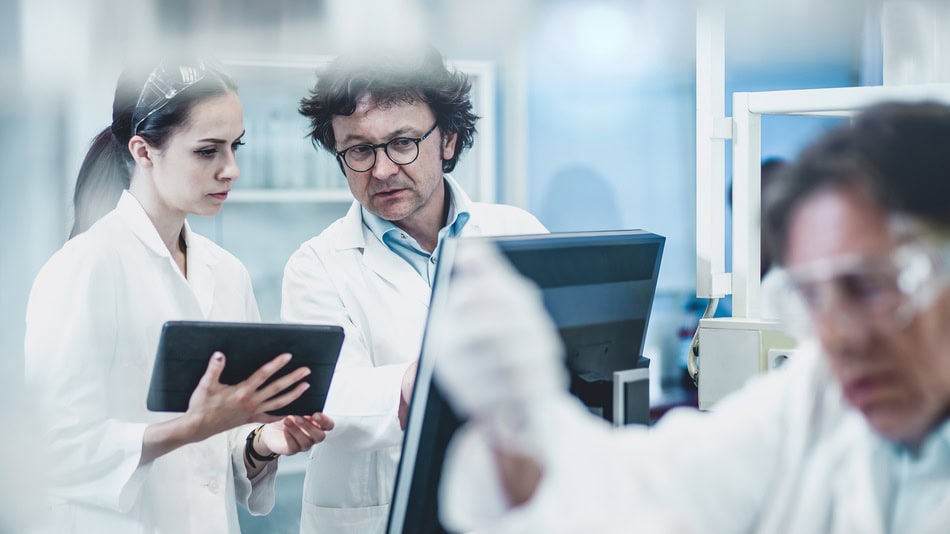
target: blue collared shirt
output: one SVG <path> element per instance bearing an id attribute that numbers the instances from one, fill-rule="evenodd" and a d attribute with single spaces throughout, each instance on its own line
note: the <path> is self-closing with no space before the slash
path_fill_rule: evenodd
<path id="1" fill-rule="evenodd" d="M 922 531 L 933 510 L 938 508 L 940 501 L 946 499 L 946 491 L 950 491 L 945 485 L 950 475 L 950 421 L 946 421 L 926 438 L 917 454 L 913 454 L 903 447 L 891 446 L 887 457 L 892 485 L 892 497 L 891 532 L 911 532 Z"/>
<path id="2" fill-rule="evenodd" d="M 444 179 L 444 183 L 449 193 L 449 206 L 447 222 L 439 232 L 436 246 L 431 254 L 424 250 L 413 237 L 390 222 L 373 214 L 361 207 L 363 222 L 378 239 L 391 251 L 407 262 L 427 283 L 431 287 L 435 274 L 441 246 L 445 238 L 458 236 L 470 218 L 470 213 L 465 205 L 460 206 L 459 197 L 450 181 Z"/>

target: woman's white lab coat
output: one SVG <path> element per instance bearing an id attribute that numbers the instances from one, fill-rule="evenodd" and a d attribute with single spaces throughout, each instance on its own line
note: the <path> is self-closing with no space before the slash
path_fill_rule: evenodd
<path id="1" fill-rule="evenodd" d="M 87 231 L 66 243 L 44 266 L 35 281 L 28 306 L 25 347 L 27 383 L 37 402 L 49 472 L 48 487 L 49 506 L 43 515 L 52 533 L 176 533 L 239 532 L 236 500 L 255 513 L 266 513 L 273 505 L 275 465 L 270 465 L 252 482 L 247 479 L 242 453 L 248 428 L 239 428 L 181 448 L 139 467 L 144 427 L 176 416 L 146 411 L 146 397 L 161 326 L 167 320 L 259 321 L 259 316 L 248 274 L 240 262 L 224 250 L 186 228 L 188 280 L 183 277 L 144 210 L 130 193 L 124 192 L 116 208 Z"/>
<path id="2" fill-rule="evenodd" d="M 360 205 L 355 201 L 348 213 L 316 237 L 303 244 L 289 260 L 284 273 L 282 304 L 283 321 L 343 325 L 346 337 L 324 411 L 335 420 L 335 428 L 322 443 L 312 449 L 304 487 L 301 532 L 366 533 L 382 532 L 386 524 L 403 437 L 397 418 L 401 380 L 410 363 L 419 357 L 431 292 L 429 285 L 407 262 L 385 247 L 362 222 Z M 455 182 L 451 182 L 457 210 L 471 213 L 461 236 L 547 233 L 546 229 L 531 214 L 514 207 L 472 202 Z"/>
<path id="3" fill-rule="evenodd" d="M 482 526 L 481 532 L 632 532 L 649 523 L 654 532 L 713 533 L 945 533 L 950 525 L 950 421 L 932 433 L 916 458 L 876 435 L 860 413 L 848 407 L 823 358 L 812 345 L 799 350 L 792 362 L 720 402 L 709 415 L 683 409 L 670 412 L 655 429 L 629 428 L 618 432 L 595 420 L 573 401 L 553 402 L 549 414 L 557 426 L 557 437 L 548 441 L 549 464 L 536 495 L 526 506 L 508 511 L 494 472 L 483 433 L 469 426 L 453 439 L 443 472 L 440 503 L 445 519 L 454 525 Z"/>

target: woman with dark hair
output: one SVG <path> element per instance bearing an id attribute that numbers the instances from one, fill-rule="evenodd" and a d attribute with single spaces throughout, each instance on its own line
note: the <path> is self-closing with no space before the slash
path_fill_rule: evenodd
<path id="1" fill-rule="evenodd" d="M 950 520 L 950 280 L 950 107 L 934 103 L 891 104 L 872 107 L 810 146 L 766 194 L 763 225 L 796 299 L 804 336 L 790 363 L 757 379 L 716 404 L 710 413 L 672 411 L 652 429 L 611 429 L 590 415 L 565 393 L 558 340 L 537 293 L 487 249 L 455 258 L 465 266 L 453 280 L 444 313 L 436 314 L 431 343 L 440 359 L 434 371 L 449 401 L 470 422 L 454 436 L 447 452 L 439 506 L 450 530 L 490 532 L 658 532 L 773 533 L 946 533 Z"/>
<path id="2" fill-rule="evenodd" d="M 287 354 L 276 357 L 245 381 L 230 387 L 218 382 L 225 365 L 225 354 L 214 353 L 184 415 L 147 412 L 145 400 L 159 335 L 166 320 L 260 321 L 248 273 L 237 259 L 188 227 L 186 214 L 217 215 L 240 173 L 234 156 L 244 134 L 242 110 L 232 79 L 204 61 L 163 62 L 148 72 L 125 71 L 117 82 L 111 125 L 98 134 L 84 162 L 76 183 L 74 236 L 47 262 L 35 280 L 28 304 L 25 347 L 27 382 L 38 403 L 48 463 L 48 511 L 43 515 L 53 532 L 239 532 L 236 501 L 255 514 L 267 513 L 272 508 L 277 455 L 297 453 L 323 440 L 333 422 L 321 414 L 280 418 L 264 413 L 283 407 L 304 393 L 306 383 L 296 384 L 310 371 L 303 367 L 265 386 L 264 382 L 292 358 Z"/>

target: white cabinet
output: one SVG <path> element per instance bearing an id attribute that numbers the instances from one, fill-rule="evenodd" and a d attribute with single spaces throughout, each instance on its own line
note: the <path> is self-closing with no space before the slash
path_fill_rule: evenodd
<path id="1" fill-rule="evenodd" d="M 244 262 L 251 275 L 264 321 L 279 321 L 280 294 L 283 266 L 299 245 L 345 214 L 352 200 L 345 178 L 332 154 L 312 146 L 307 134 L 308 120 L 298 113 L 299 102 L 316 83 L 317 72 L 332 59 L 326 56 L 262 56 L 223 60 L 225 68 L 236 81 L 244 110 L 245 144 L 237 153 L 241 174 L 222 213 L 214 218 L 189 217 L 193 229 L 217 242 Z M 496 122 L 494 69 L 492 63 L 477 61 L 450 61 L 451 66 L 471 76 L 474 109 L 479 118 L 474 147 L 464 154 L 452 174 L 474 200 L 496 202 Z"/>

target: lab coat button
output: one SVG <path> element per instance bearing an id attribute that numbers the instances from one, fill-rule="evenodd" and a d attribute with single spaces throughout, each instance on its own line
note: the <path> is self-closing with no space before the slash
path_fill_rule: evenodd
<path id="1" fill-rule="evenodd" d="M 219 486 L 216 480 L 212 480 L 208 485 L 208 490 L 213 494 L 217 494 L 218 492 Z"/>
<path id="2" fill-rule="evenodd" d="M 434 264 L 436 263 L 436 259 L 435 256 L 431 256 L 430 259 L 431 263 Z"/>

